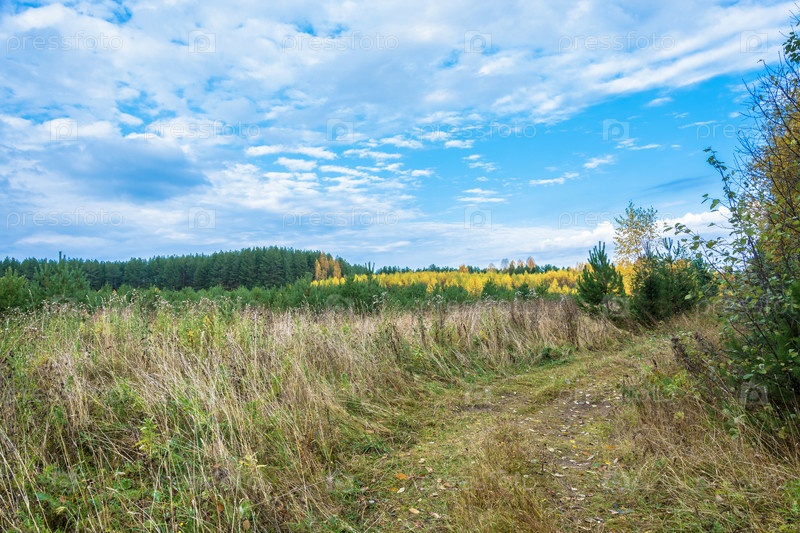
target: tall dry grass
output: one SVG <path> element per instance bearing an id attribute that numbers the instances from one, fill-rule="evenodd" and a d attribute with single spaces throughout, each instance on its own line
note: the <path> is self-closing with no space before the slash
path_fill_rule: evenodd
<path id="1" fill-rule="evenodd" d="M 712 316 L 689 314 L 674 320 L 666 329 L 671 335 L 656 337 L 636 347 L 636 356 L 642 359 L 642 372 L 622 384 L 630 405 L 617 418 L 616 436 L 620 444 L 619 455 L 630 468 L 621 470 L 609 483 L 621 505 L 649 516 L 647 528 L 659 531 L 800 531 L 800 452 L 796 416 L 790 413 L 777 413 L 765 397 L 748 390 L 746 384 L 736 388 L 720 376 L 726 364 L 717 324 Z"/>
<path id="2" fill-rule="evenodd" d="M 72 307 L 51 307 L 29 314 L 5 317 L 0 345 L 0 529 L 12 531 L 209 531 L 358 529 L 358 518 L 347 510 L 354 487 L 335 482 L 355 454 L 378 454 L 413 441 L 414 409 L 427 395 L 426 381 L 455 383 L 477 373 L 498 372 L 536 363 L 552 349 L 599 348 L 618 335 L 611 323 L 581 315 L 569 299 L 559 302 L 540 300 L 506 304 L 486 302 L 460 306 L 435 306 L 419 312 L 385 310 L 370 316 L 336 311 L 317 314 L 301 310 L 278 313 L 259 308 L 236 309 L 223 303 L 204 301 L 179 308 L 160 303 L 153 310 L 114 301 L 91 313 Z"/>

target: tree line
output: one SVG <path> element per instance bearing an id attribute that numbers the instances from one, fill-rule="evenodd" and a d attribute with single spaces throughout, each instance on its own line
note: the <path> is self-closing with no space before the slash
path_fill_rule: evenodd
<path id="1" fill-rule="evenodd" d="M 106 286 L 116 290 L 123 286 L 140 289 L 153 287 L 165 290 L 180 290 L 186 288 L 201 290 L 219 286 L 227 290 L 258 287 L 270 288 L 286 285 L 310 275 L 316 279 L 332 276 L 343 276 L 368 272 L 366 266 L 352 265 L 343 259 L 318 251 L 299 250 L 272 246 L 251 248 L 235 251 L 222 251 L 207 255 L 158 256 L 149 259 L 133 258 L 126 261 L 102 261 L 60 257 L 56 260 L 29 258 L 21 261 L 7 257 L 0 263 L 0 272 L 13 272 L 33 283 L 46 271 L 64 270 L 73 272 L 85 278 L 86 284 L 90 290 L 98 290 Z"/>

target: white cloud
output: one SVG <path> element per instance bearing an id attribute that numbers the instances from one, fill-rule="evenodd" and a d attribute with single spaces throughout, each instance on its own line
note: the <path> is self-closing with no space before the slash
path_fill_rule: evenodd
<path id="1" fill-rule="evenodd" d="M 631 146 L 630 149 L 633 150 L 648 150 L 653 149 L 660 148 L 662 145 L 654 143 L 651 143 L 646 145 L 640 146 Z"/>
<path id="2" fill-rule="evenodd" d="M 283 166 L 292 171 L 306 171 L 313 170 L 317 165 L 316 161 L 308 160 L 296 159 L 292 159 L 284 157 L 279 157 L 277 160 L 277 164 Z"/>
<path id="3" fill-rule="evenodd" d="M 563 184 L 567 180 L 563 176 L 558 178 L 548 179 L 530 180 L 529 184 L 534 186 L 547 185 Z"/>
<path id="4" fill-rule="evenodd" d="M 429 177 L 433 175 L 435 173 L 431 170 L 429 169 L 419 169 L 415 170 L 412 170 L 410 174 L 414 177 Z"/>
<path id="5" fill-rule="evenodd" d="M 464 203 L 482 205 L 480 204 L 502 203 L 506 202 L 507 198 L 493 190 L 489 190 L 480 188 L 474 188 L 463 191 L 464 196 L 458 197 L 457 200 Z"/>
<path id="6" fill-rule="evenodd" d="M 660 97 L 652 100 L 645 105 L 648 107 L 656 107 L 664 105 L 673 101 L 674 100 L 670 97 Z"/>
<path id="7" fill-rule="evenodd" d="M 607 155 L 602 157 L 594 157 L 585 162 L 583 166 L 587 169 L 594 169 L 602 165 L 610 164 L 614 163 L 614 155 Z"/>
<path id="8" fill-rule="evenodd" d="M 395 146 L 399 148 L 403 148 L 418 149 L 423 147 L 422 143 L 416 140 L 408 139 L 401 135 L 396 135 L 394 136 L 380 139 L 380 144 L 386 144 Z"/>
<path id="9" fill-rule="evenodd" d="M 565 172 L 563 175 L 557 178 L 545 179 L 538 179 L 529 181 L 529 184 L 533 186 L 551 185 L 562 184 L 569 180 L 577 178 L 580 174 L 573 172 Z"/>
<path id="10" fill-rule="evenodd" d="M 318 159 L 322 159 L 331 160 L 336 158 L 336 154 L 327 149 L 319 147 L 297 146 L 299 147 L 289 147 L 282 145 L 263 145 L 248 147 L 245 151 L 246 155 L 251 156 L 258 156 L 278 154 L 283 153 L 304 155 Z"/>
<path id="11" fill-rule="evenodd" d="M 365 149 L 351 149 L 344 152 L 344 155 L 350 157 L 367 158 L 371 158 L 377 161 L 384 161 L 388 159 L 398 159 L 402 157 L 401 154 L 376 151 Z"/>
<path id="12" fill-rule="evenodd" d="M 473 147 L 474 141 L 472 140 L 449 140 L 444 143 L 445 148 L 452 148 L 469 149 Z"/>

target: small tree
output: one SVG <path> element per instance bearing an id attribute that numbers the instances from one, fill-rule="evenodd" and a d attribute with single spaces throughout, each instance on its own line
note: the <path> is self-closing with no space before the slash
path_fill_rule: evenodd
<path id="1" fill-rule="evenodd" d="M 652 207 L 648 208 L 636 207 L 631 200 L 625 210 L 624 214 L 614 219 L 617 224 L 614 239 L 617 260 L 628 265 L 633 265 L 637 259 L 647 256 L 650 252 L 655 252 L 655 245 L 659 236 L 657 216 L 657 210 Z"/>
<path id="2" fill-rule="evenodd" d="M 641 321 L 651 325 L 691 308 L 696 304 L 698 295 L 714 292 L 713 283 L 702 260 L 691 260 L 686 249 L 680 244 L 676 244 L 670 239 L 664 239 L 657 252 L 650 252 L 636 261 L 633 271 L 631 305 L 634 315 Z"/>
<path id="3" fill-rule="evenodd" d="M 32 286 L 38 302 L 45 301 L 59 302 L 70 301 L 84 301 L 89 291 L 89 285 L 84 273 L 64 260 L 57 262 L 41 262 L 35 273 Z"/>
<path id="4" fill-rule="evenodd" d="M 595 308 L 603 303 L 608 311 L 610 308 L 610 299 L 615 296 L 624 296 L 625 292 L 622 276 L 608 257 L 605 250 L 605 243 L 601 242 L 590 251 L 588 263 L 584 268 L 577 282 L 579 304 L 585 308 Z"/>
<path id="5" fill-rule="evenodd" d="M 24 307 L 30 300 L 29 281 L 24 277 L 19 275 L 10 268 L 8 268 L 5 273 L 0 279 L 0 313 L 4 312 L 11 309 Z"/>

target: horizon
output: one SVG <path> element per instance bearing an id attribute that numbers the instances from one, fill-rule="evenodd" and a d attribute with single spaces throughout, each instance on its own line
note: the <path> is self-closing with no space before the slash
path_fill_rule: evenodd
<path id="1" fill-rule="evenodd" d="M 613 252 L 613 221 L 629 203 L 657 208 L 663 223 L 678 221 L 709 235 L 708 223 L 722 220 L 701 203 L 703 194 L 720 195 L 721 179 L 706 162 L 708 146 L 732 167 L 740 131 L 749 127 L 747 87 L 777 62 L 796 4 L 789 2 L 674 2 L 660 7 L 586 2 L 569 6 L 444 4 L 411 10 L 407 4 L 274 3 L 266 7 L 244 0 L 227 7 L 171 5 L 158 10 L 146 2 L 12 2 L 0 8 L 0 43 L 4 44 L 0 136 L 4 228 L 0 256 L 54 259 L 60 251 L 73 258 L 123 261 L 132 258 L 201 254 L 272 246 L 323 251 L 352 263 L 415 268 L 499 265 L 503 258 L 569 267 L 585 261 L 590 247 L 603 240 Z"/>

